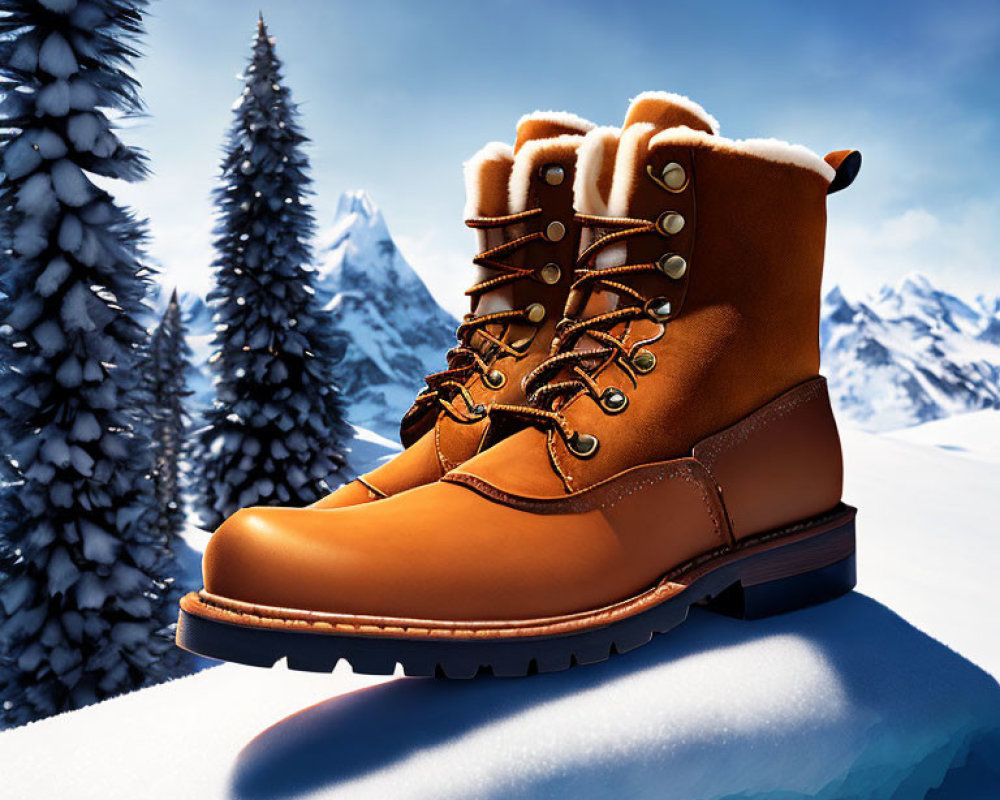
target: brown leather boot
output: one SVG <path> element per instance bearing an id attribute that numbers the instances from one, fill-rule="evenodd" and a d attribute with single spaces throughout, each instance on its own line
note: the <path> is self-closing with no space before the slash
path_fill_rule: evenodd
<path id="1" fill-rule="evenodd" d="M 585 244 L 554 353 L 526 379 L 531 405 L 494 405 L 486 450 L 435 482 L 373 504 L 327 512 L 304 509 L 247 509 L 231 517 L 211 539 L 204 561 L 206 589 L 183 597 L 178 643 L 208 656 L 267 666 L 287 655 L 290 668 L 328 670 L 345 657 L 358 671 L 388 673 L 400 662 L 408 675 L 472 676 L 482 669 L 511 676 L 599 661 L 680 624 L 695 603 L 748 618 L 784 611 L 839 596 L 854 585 L 854 510 L 841 503 L 842 453 L 823 378 L 819 377 L 818 324 L 827 194 L 851 184 L 861 160 L 849 150 L 821 159 L 805 149 L 770 140 L 732 141 L 711 133 L 712 121 L 692 105 L 695 126 L 665 128 L 655 112 L 669 97 L 647 96 L 634 103 L 620 137 L 602 128 L 588 133 L 580 150 L 575 193 Z M 598 188 L 613 159 L 613 177 L 607 193 Z"/>
<path id="2" fill-rule="evenodd" d="M 467 291 L 473 307 L 458 329 L 458 346 L 449 352 L 447 370 L 428 376 L 427 385 L 401 422 L 401 439 L 406 449 L 387 463 L 349 483 L 314 504 L 313 508 L 330 509 L 373 501 L 434 481 L 480 451 L 487 426 L 487 411 L 494 402 L 524 403 L 522 379 L 546 357 L 566 301 L 579 242 L 579 226 L 574 222 L 572 201 L 577 147 L 593 124 L 565 112 L 536 112 L 522 118 L 517 125 L 515 148 L 496 142 L 488 144 L 465 165 L 467 225 L 478 230 L 481 251 L 473 261 L 479 268 L 476 284 Z"/>

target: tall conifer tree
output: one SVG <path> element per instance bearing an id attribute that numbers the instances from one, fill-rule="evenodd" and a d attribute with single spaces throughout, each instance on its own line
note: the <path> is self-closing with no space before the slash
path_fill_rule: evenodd
<path id="1" fill-rule="evenodd" d="M 151 494 L 149 442 L 137 421 L 139 360 L 146 333 L 138 323 L 150 273 L 143 263 L 144 225 L 92 181 L 93 176 L 132 181 L 147 174 L 144 157 L 119 139 L 110 116 L 140 112 L 139 86 L 129 71 L 143 27 L 144 0 L 3 0 L 0 21 L 0 158 L 0 219 L 5 246 L 0 282 L 0 364 L 0 441 L 9 478 L 0 495 L 0 713 L 5 721 L 19 722 L 76 707 L 156 679 L 159 658 L 171 645 L 162 632 L 175 613 L 156 574 L 160 547 L 148 522 Z"/>
<path id="2" fill-rule="evenodd" d="M 335 352 L 331 344 L 329 316 L 316 294 L 310 247 L 315 225 L 309 201 L 308 164 L 297 109 L 285 87 L 274 45 L 261 18 L 222 166 L 221 185 L 215 194 L 220 216 L 217 231 L 216 286 L 209 295 L 217 325 L 213 363 L 216 374 L 216 400 L 200 438 L 200 509 L 204 523 L 212 528 L 239 508 L 254 505 L 307 505 L 323 494 L 345 462 L 340 450 L 349 433 L 334 380 Z"/>
<path id="3" fill-rule="evenodd" d="M 190 418 L 185 403 L 192 393 L 187 387 L 187 378 L 192 371 L 191 360 L 192 352 L 186 340 L 186 332 L 177 294 L 174 290 L 159 323 L 150 336 L 148 357 L 145 367 L 154 462 L 152 475 L 156 499 L 154 527 L 163 539 L 165 546 L 171 550 L 185 527 L 185 513 L 183 493 L 183 469 L 187 452 L 187 440 Z"/>

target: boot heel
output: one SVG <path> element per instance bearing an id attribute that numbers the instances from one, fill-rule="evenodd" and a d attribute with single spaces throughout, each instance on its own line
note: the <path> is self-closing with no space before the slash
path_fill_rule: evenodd
<path id="1" fill-rule="evenodd" d="M 834 599 L 852 590 L 856 584 L 856 558 L 854 548 L 854 519 L 848 523 L 818 538 L 815 543 L 804 542 L 788 547 L 789 551 L 797 549 L 799 553 L 789 552 L 778 560 L 786 563 L 775 565 L 773 559 L 777 553 L 760 555 L 751 560 L 741 578 L 705 604 L 708 610 L 738 618 L 752 620 L 793 611 Z M 833 543 L 849 547 L 848 554 L 831 563 L 827 557 L 823 566 L 810 568 L 806 566 L 811 550 L 820 554 Z M 797 568 L 792 566 L 797 560 L 800 564 Z"/>

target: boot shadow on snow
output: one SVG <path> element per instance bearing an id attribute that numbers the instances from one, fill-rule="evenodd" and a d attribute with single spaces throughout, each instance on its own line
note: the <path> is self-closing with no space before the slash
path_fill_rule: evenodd
<path id="1" fill-rule="evenodd" d="M 872 752 L 886 749 L 883 738 L 898 746 L 900 735 L 932 736 L 956 714 L 971 713 L 985 735 L 975 735 L 938 758 L 949 759 L 938 771 L 952 781 L 922 777 L 935 771 L 925 755 L 914 754 L 915 763 L 901 765 L 902 774 L 879 779 L 898 783 L 904 793 L 893 797 L 974 798 L 984 781 L 996 787 L 1000 749 L 1000 722 L 1000 694 L 995 679 L 867 596 L 854 592 L 827 604 L 754 622 L 740 621 L 693 608 L 687 623 L 633 651 L 599 664 L 525 678 L 480 677 L 463 681 L 407 677 L 320 702 L 280 721 L 251 740 L 236 759 L 230 789 L 233 799 L 292 798 L 320 790 L 333 793 L 338 786 L 481 731 L 487 726 L 582 693 L 602 692 L 601 714 L 629 714 L 646 705 L 653 689 L 662 696 L 665 680 L 676 697 L 695 691 L 723 709 L 755 694 L 754 684 L 775 680 L 760 673 L 760 652 L 746 664 L 741 645 L 772 647 L 773 668 L 779 671 L 790 640 L 805 646 L 826 677 L 822 693 L 841 697 L 843 723 L 820 720 L 801 745 L 828 754 L 846 746 L 856 767 L 870 779 Z M 608 797 L 609 787 L 629 785 L 628 797 L 664 797 L 664 782 L 677 772 L 673 760 L 666 765 L 654 756 L 657 743 L 684 748 L 705 774 L 733 771 L 731 797 L 741 797 L 739 765 L 765 758 L 753 736 L 740 738 L 737 708 L 733 734 L 686 742 L 684 716 L 670 721 L 673 732 L 653 731 L 642 755 L 618 754 L 608 763 L 573 767 L 574 776 L 527 778 L 524 787 L 501 780 L 481 796 L 538 798 L 555 796 Z M 677 665 L 689 658 L 709 659 L 712 684 L 691 685 L 691 671 L 677 673 Z M 509 772 L 521 773 L 517 761 L 533 750 L 527 734 L 523 742 L 511 742 Z M 833 792 L 807 796 L 838 797 L 857 779 L 841 775 Z M 907 782 L 931 780 L 918 794 L 907 794 Z M 616 742 L 611 736 L 598 746 L 608 753 Z M 789 792 L 781 797 L 800 798 L 808 795 Z M 968 701 L 970 691 L 985 699 Z M 688 686 L 677 682 L 686 674 Z M 628 680 L 625 696 L 619 689 Z"/>

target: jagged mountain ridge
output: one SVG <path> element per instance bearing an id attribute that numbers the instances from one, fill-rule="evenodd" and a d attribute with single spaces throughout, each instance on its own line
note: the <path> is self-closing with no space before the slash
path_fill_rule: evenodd
<path id="1" fill-rule="evenodd" d="M 325 236 L 326 243 L 318 257 L 318 287 L 326 298 L 344 354 L 338 374 L 351 422 L 392 438 L 397 437 L 399 420 L 423 384 L 424 375 L 444 368 L 446 351 L 455 345 L 456 319 L 436 302 L 424 283 L 401 254 L 388 229 L 381 211 L 365 191 L 350 191 L 341 195 L 332 229 Z"/>
<path id="2" fill-rule="evenodd" d="M 829 380 L 833 402 L 839 413 L 865 430 L 882 431 L 910 426 L 968 411 L 1000 407 L 1000 298 L 980 297 L 972 304 L 934 286 L 926 276 L 914 274 L 863 299 L 852 301 L 837 286 L 824 297 L 821 321 L 822 370 Z"/>

